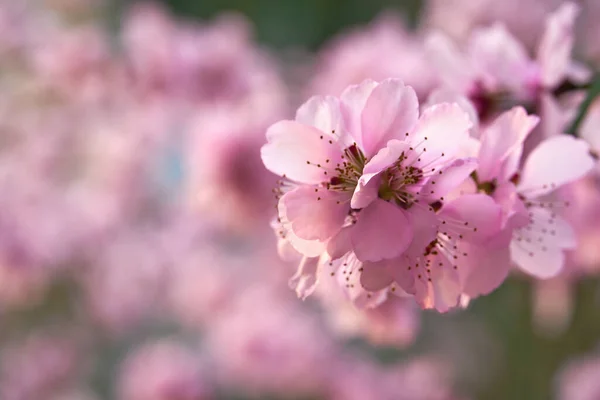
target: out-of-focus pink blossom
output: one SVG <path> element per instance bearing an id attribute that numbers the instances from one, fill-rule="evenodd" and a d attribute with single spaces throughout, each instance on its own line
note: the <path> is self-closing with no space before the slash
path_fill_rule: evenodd
<path id="1" fill-rule="evenodd" d="M 468 0 L 427 0 L 423 18 L 425 27 L 441 29 L 455 39 L 461 41 L 467 41 L 470 33 L 479 27 L 498 22 L 503 24 L 530 48 L 534 47 L 542 34 L 547 15 L 561 4 L 564 0 L 529 0 L 525 1 L 509 0 L 499 2 L 491 0 L 472 1 Z"/>
<path id="2" fill-rule="evenodd" d="M 589 72 L 571 59 L 571 52 L 574 45 L 574 29 L 575 21 L 580 9 L 575 3 L 566 2 L 546 18 L 544 34 L 539 39 L 536 58 L 532 58 L 520 41 L 511 34 L 504 24 L 498 23 L 474 31 L 464 49 L 460 49 L 442 34 L 436 33 L 432 34 L 427 43 L 431 59 L 438 70 L 444 86 L 458 93 L 469 97 L 473 102 L 482 121 L 486 122 L 492 117 L 516 104 L 522 104 L 536 107 L 542 98 L 552 95 L 564 82 L 571 81 L 578 83 L 589 78 Z"/>
<path id="3" fill-rule="evenodd" d="M 57 91 L 73 95 L 75 91 L 85 95 L 86 90 L 90 92 L 96 90 L 95 86 L 102 86 L 101 80 L 106 78 L 111 66 L 109 45 L 103 32 L 97 26 L 88 26 L 65 31 L 49 32 L 39 43 L 35 43 L 30 56 L 31 67 L 42 85 L 47 85 Z"/>
<path id="4" fill-rule="evenodd" d="M 573 228 L 577 239 L 577 247 L 569 252 L 567 260 L 568 269 L 565 271 L 566 277 L 577 278 L 599 273 L 600 247 L 600 211 L 598 207 L 600 200 L 600 184 L 597 176 L 593 175 L 565 186 L 560 193 L 561 200 L 570 203 L 564 214 L 565 218 Z"/>
<path id="5" fill-rule="evenodd" d="M 594 157 L 596 158 L 600 157 L 600 100 L 595 100 L 590 106 L 584 119 L 581 124 L 579 133 L 580 137 L 588 142 Z M 596 168 L 599 172 L 600 169 Z"/>
<path id="6" fill-rule="evenodd" d="M 247 23 L 242 17 L 233 15 L 224 16 L 205 26 L 174 21 L 160 6 L 140 5 L 131 9 L 124 22 L 123 39 L 125 51 L 124 55 L 133 80 L 142 93 L 172 96 L 177 99 L 183 99 L 206 104 L 226 102 L 238 104 L 249 109 L 255 108 L 262 109 L 266 103 L 275 108 L 285 106 L 285 100 L 279 96 L 284 92 L 273 63 L 269 57 L 250 43 L 250 30 Z"/>
<path id="7" fill-rule="evenodd" d="M 333 329 L 337 334 L 350 337 L 362 337 L 376 345 L 386 345 L 398 347 L 405 347 L 413 343 L 418 334 L 420 326 L 420 315 L 415 303 L 410 297 L 403 298 L 384 293 L 374 308 L 358 308 L 348 300 L 337 281 L 332 277 L 325 277 L 321 282 L 316 294 L 322 301 L 327 313 L 327 317 Z"/>
<path id="8" fill-rule="evenodd" d="M 215 370 L 221 382 L 227 385 L 233 385 L 239 392 L 260 396 L 275 395 L 285 398 L 303 395 L 317 395 L 321 393 L 330 373 L 330 363 L 334 358 L 336 347 L 322 329 L 316 319 L 288 298 L 276 296 L 270 288 L 260 285 L 248 288 L 237 297 L 235 307 L 212 325 L 208 333 L 208 346 L 215 363 Z"/>
<path id="9" fill-rule="evenodd" d="M 165 340 L 144 344 L 130 353 L 121 366 L 118 384 L 117 398 L 121 400 L 169 400 L 173 399 L 190 400 L 206 400 L 212 398 L 211 392 L 202 369 L 202 358 L 199 354 L 175 341 Z"/>
<path id="10" fill-rule="evenodd" d="M 192 120 L 183 139 L 184 189 L 185 202 L 192 208 L 200 212 L 206 212 L 210 210 L 211 218 L 222 221 L 223 225 L 228 225 L 240 229 L 249 228 L 253 230 L 271 216 L 274 204 L 272 191 L 276 184 L 276 177 L 265 169 L 260 158 L 260 148 L 264 141 L 264 130 L 281 115 L 274 115 L 272 110 L 266 108 L 262 110 L 250 110 L 239 107 L 221 107 L 212 109 L 208 107 Z"/>
<path id="11" fill-rule="evenodd" d="M 338 96 L 350 85 L 362 83 L 365 79 L 371 79 L 379 81 L 389 78 L 397 78 L 414 88 L 420 98 L 424 98 L 436 83 L 436 78 L 426 58 L 421 37 L 408 31 L 403 22 L 393 14 L 384 14 L 374 21 L 366 28 L 357 29 L 335 39 L 321 51 L 314 68 L 316 74 L 309 84 L 310 94 L 317 94 Z"/>
<path id="12" fill-rule="evenodd" d="M 566 364 L 557 376 L 556 387 L 556 396 L 557 400 L 596 400 L 600 395 L 600 359 L 597 354 L 593 353 L 577 359 L 575 359 Z"/>
<path id="13" fill-rule="evenodd" d="M 30 400 L 48 397 L 71 385 L 81 371 L 80 356 L 76 343 L 75 338 L 68 335 L 59 335 L 55 333 L 45 334 L 39 332 L 26 338 L 20 343 L 9 344 L 3 348 L 0 366 L 0 397 L 7 400 Z"/>
<path id="14" fill-rule="evenodd" d="M 325 398 L 333 400 L 375 399 L 388 400 L 458 400 L 449 384 L 451 374 L 446 365 L 433 359 L 423 358 L 408 361 L 402 364 L 393 364 L 385 369 L 373 364 L 360 360 L 340 360 L 342 364 L 336 371 L 330 382 L 330 394 Z"/>
<path id="15" fill-rule="evenodd" d="M 93 320 L 108 330 L 118 334 L 134 327 L 150 313 L 157 313 L 157 306 L 161 305 L 165 289 L 164 254 L 156 237 L 151 233 L 141 228 L 127 232 L 114 233 L 112 238 L 100 243 L 96 250 L 88 255 L 91 259 L 90 267 L 79 275 L 84 289 L 84 303 Z"/>

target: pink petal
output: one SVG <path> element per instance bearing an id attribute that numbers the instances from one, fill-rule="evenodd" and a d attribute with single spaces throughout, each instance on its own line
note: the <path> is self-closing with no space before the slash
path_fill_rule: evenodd
<path id="1" fill-rule="evenodd" d="M 524 165 L 520 183 L 517 187 L 519 193 L 528 198 L 532 198 L 544 195 L 567 183 L 574 181 L 582 177 L 594 167 L 595 162 L 589 154 L 589 147 L 587 143 L 568 135 L 561 135 L 544 141 L 532 151 Z"/>
<path id="2" fill-rule="evenodd" d="M 379 180 L 374 178 L 396 161 L 397 161 L 403 151 L 408 151 L 410 147 L 407 143 L 396 140 L 392 140 L 388 142 L 387 146 L 380 150 L 372 159 L 368 161 L 363 170 L 363 174 L 359 180 L 351 201 L 351 207 L 355 209 L 360 209 L 365 207 L 377 197 L 377 191 L 379 184 Z"/>
<path id="3" fill-rule="evenodd" d="M 344 128 L 342 114 L 340 108 L 340 103 L 337 98 L 330 96 L 314 96 L 307 101 L 297 110 L 296 117 L 296 121 L 304 125 L 312 126 L 325 133 L 330 134 L 335 137 L 341 135 L 345 130 Z"/>
<path id="4" fill-rule="evenodd" d="M 286 261 L 296 261 L 302 257 L 300 256 L 313 257 L 317 257 L 324 253 L 326 249 L 326 244 L 316 240 L 306 240 L 298 238 L 291 230 L 291 225 L 283 215 L 280 215 L 277 219 L 272 222 L 271 225 L 279 237 L 277 245 L 279 256 Z"/>
<path id="5" fill-rule="evenodd" d="M 530 222 L 527 226 L 514 230 L 513 237 L 510 245 L 511 257 L 516 264 L 528 273 L 540 278 L 549 278 L 558 274 L 564 266 L 564 249 L 571 249 L 576 247 L 575 235 L 572 229 L 562 218 L 555 216 L 549 210 L 539 207 L 529 207 Z"/>
<path id="6" fill-rule="evenodd" d="M 412 228 L 403 210 L 396 206 L 381 199 L 377 199 L 359 213 L 358 219 L 352 231 L 352 240 L 353 248 L 357 258 L 361 261 L 379 261 L 385 259 L 397 257 L 404 252 L 409 245 L 413 237 L 413 233 Z"/>
<path id="7" fill-rule="evenodd" d="M 428 207 L 413 206 L 406 211 L 411 225 L 413 229 L 413 240 L 407 252 L 417 257 L 421 255 L 426 246 L 432 242 L 436 238 L 440 222 L 439 216 Z"/>
<path id="8" fill-rule="evenodd" d="M 492 181 L 495 177 L 504 180 L 508 180 L 516 171 L 514 165 L 507 169 L 503 170 L 503 163 L 512 153 L 516 152 L 520 155 L 524 141 L 540 120 L 537 116 L 528 116 L 526 110 L 519 106 L 501 114 L 484 132 L 481 138 L 481 146 L 479 155 L 480 161 L 477 172 L 480 182 Z M 499 176 L 502 170 L 503 176 Z"/>
<path id="9" fill-rule="evenodd" d="M 457 104 L 443 103 L 431 107 L 425 110 L 421 116 L 414 130 L 409 136 L 407 140 L 419 155 L 421 162 L 414 164 L 417 166 L 430 166 L 436 162 L 445 162 L 453 158 L 469 139 L 469 131 L 472 125 L 469 115 Z"/>
<path id="10" fill-rule="evenodd" d="M 554 210 L 536 206 L 528 208 L 530 220 L 529 228 L 519 230 L 526 240 L 528 238 L 535 242 L 537 246 L 557 247 L 563 249 L 572 249 L 576 248 L 577 244 L 576 236 L 574 231 L 570 224 L 560 216 L 556 215 Z"/>
<path id="11" fill-rule="evenodd" d="M 470 90 L 478 75 L 454 43 L 446 36 L 438 33 L 433 33 L 427 38 L 425 46 L 427 55 L 438 72 L 444 85 L 461 93 L 465 93 Z"/>
<path id="12" fill-rule="evenodd" d="M 592 69 L 583 62 L 576 60 L 570 60 L 566 73 L 566 79 L 577 84 L 585 84 L 589 82 L 593 77 L 593 73 Z"/>
<path id="13" fill-rule="evenodd" d="M 427 108 L 440 103 L 456 103 L 468 114 L 473 125 L 473 130 L 472 134 L 478 134 L 479 119 L 477 110 L 470 100 L 459 92 L 446 88 L 441 88 L 433 91 L 428 97 L 427 102 L 424 106 Z"/>
<path id="14" fill-rule="evenodd" d="M 387 268 L 388 272 L 391 276 L 394 282 L 396 282 L 402 290 L 404 292 L 413 296 L 416 292 L 416 287 L 417 283 L 414 274 L 408 269 L 408 265 L 405 261 L 403 257 L 397 259 L 393 259 L 393 264 L 389 264 Z"/>
<path id="15" fill-rule="evenodd" d="M 572 2 L 566 2 L 551 14 L 546 24 L 546 28 L 538 50 L 538 61 L 541 66 L 542 72 L 541 80 L 545 87 L 551 88 L 556 86 L 565 78 L 571 59 L 571 54 L 574 42 L 574 24 L 580 9 L 578 5 Z"/>
<path id="16" fill-rule="evenodd" d="M 375 175 L 369 174 L 371 175 L 361 177 L 356 187 L 351 200 L 351 207 L 354 209 L 361 209 L 366 207 L 374 201 L 378 196 L 378 191 L 380 184 L 380 180 Z"/>
<path id="17" fill-rule="evenodd" d="M 420 306 L 425 309 L 435 309 L 439 312 L 446 312 L 458 305 L 461 294 L 460 282 L 457 274 L 451 265 L 446 265 L 435 270 L 431 276 L 431 281 L 424 279 L 416 279 L 415 284 L 416 292 L 415 297 Z M 438 264 L 440 261 L 436 261 Z"/>
<path id="18" fill-rule="evenodd" d="M 558 275 L 564 266 L 564 261 L 565 257 L 562 249 L 555 247 L 550 247 L 545 251 L 541 251 L 535 244 L 529 247 L 524 242 L 518 242 L 514 237 L 510 244 L 510 248 L 511 258 L 516 265 L 529 274 L 538 278 L 546 279 Z"/>
<path id="19" fill-rule="evenodd" d="M 299 253 L 304 256 L 309 257 L 318 257 L 326 251 L 326 243 L 316 240 L 305 240 L 300 238 L 295 235 L 291 231 L 287 234 L 286 238 L 290 245 Z"/>
<path id="20" fill-rule="evenodd" d="M 542 140 L 561 135 L 564 133 L 568 126 L 575 117 L 579 107 L 579 102 L 574 106 L 568 107 L 564 100 L 565 96 L 560 101 L 551 94 L 547 93 L 542 93 L 539 100 L 539 113 L 541 117 L 539 129 L 530 139 L 537 139 L 537 142 L 528 141 L 529 150 L 533 148 Z"/>
<path id="21" fill-rule="evenodd" d="M 524 85 L 529 77 L 529 73 L 532 62 L 528 56 L 527 52 L 523 45 L 516 39 L 512 36 L 502 24 L 497 23 L 492 26 L 475 31 L 472 35 L 472 39 L 469 44 L 469 54 L 473 63 L 483 72 L 492 79 L 485 85 L 493 89 L 502 88 L 508 88 L 518 92 L 523 90 Z"/>
<path id="22" fill-rule="evenodd" d="M 442 173 L 434 174 L 427 182 L 420 191 L 422 194 L 435 200 L 444 196 L 462 184 L 477 167 L 477 159 L 473 158 L 468 158 L 466 159 L 460 159 L 456 160 L 451 164 L 443 169 L 438 170 Z"/>
<path id="23" fill-rule="evenodd" d="M 278 254 L 281 259 L 285 261 L 289 261 L 296 260 L 300 255 L 290 242 L 289 240 L 285 239 L 278 239 L 277 244 L 277 248 Z"/>
<path id="24" fill-rule="evenodd" d="M 406 133 L 410 132 L 417 121 L 419 104 L 416 94 L 412 88 L 404 85 L 399 79 L 387 79 L 374 88 L 366 102 L 362 115 L 362 148 L 366 156 L 370 158 L 391 139 L 399 139 L 404 138 Z"/>
<path id="25" fill-rule="evenodd" d="M 590 107 L 586 116 L 581 125 L 580 130 L 580 137 L 588 142 L 592 148 L 597 152 L 600 152 L 600 100 L 596 100 Z"/>
<path id="26" fill-rule="evenodd" d="M 319 263 L 319 258 L 317 257 L 311 258 L 303 257 L 294 276 L 289 281 L 290 288 L 294 289 L 298 297 L 304 300 L 314 292 L 317 286 L 318 282 L 317 272 Z"/>
<path id="27" fill-rule="evenodd" d="M 334 175 L 334 167 L 341 159 L 341 150 L 333 139 L 325 133 L 315 128 L 292 121 L 281 121 L 272 125 L 267 131 L 267 143 L 261 149 L 261 157 L 267 169 L 276 174 L 301 183 L 316 184 L 329 180 L 329 177 Z M 328 141 L 332 140 L 333 144 Z"/>
<path id="28" fill-rule="evenodd" d="M 508 275 L 511 268 L 511 261 L 509 247 L 512 234 L 511 229 L 506 229 L 491 238 L 487 242 L 474 244 L 468 244 L 464 247 L 464 251 L 470 255 L 461 262 L 458 273 L 461 278 L 462 285 L 464 293 L 473 298 L 490 293 L 502 284 Z"/>
<path id="29" fill-rule="evenodd" d="M 327 243 L 327 253 L 332 260 L 336 260 L 342 257 L 348 253 L 352 251 L 351 236 L 351 231 L 354 226 L 343 228 L 343 229 Z"/>
<path id="30" fill-rule="evenodd" d="M 408 152 L 410 148 L 409 144 L 405 142 L 397 140 L 390 140 L 384 148 L 383 148 L 367 162 L 363 170 L 363 176 L 370 175 L 368 176 L 373 176 L 381 172 L 399 159 L 402 152 Z"/>
<path id="31" fill-rule="evenodd" d="M 493 195 L 494 200 L 502 209 L 502 214 L 503 214 L 501 227 L 503 229 L 511 218 L 518 213 L 522 213 L 527 214 L 525 207 L 522 201 L 518 196 L 515 185 L 511 181 L 507 181 L 499 184 L 496 188 Z M 513 227 L 519 227 L 518 225 Z"/>
<path id="32" fill-rule="evenodd" d="M 335 275 L 338 283 L 352 302 L 354 306 L 360 309 L 376 307 L 384 301 L 386 297 L 385 291 L 379 292 L 371 292 L 363 288 L 360 282 L 361 273 L 360 270 L 364 264 L 355 258 L 355 254 L 351 253 L 343 258 L 333 263 L 333 267 L 336 268 Z"/>
<path id="33" fill-rule="evenodd" d="M 340 230 L 349 211 L 346 194 L 332 191 L 322 188 L 318 188 L 311 186 L 300 186 L 284 194 L 279 203 L 279 213 L 281 217 L 288 220 L 293 234 L 304 240 L 314 240 L 325 241 L 337 234 Z"/>
<path id="34" fill-rule="evenodd" d="M 499 232 L 502 222 L 502 209 L 491 197 L 483 194 L 468 194 L 459 197 L 445 205 L 439 213 L 439 218 L 449 224 L 455 224 L 457 233 L 461 234 L 464 240 L 478 242 L 485 240 Z M 452 228 L 449 225 L 448 229 Z"/>
<path id="35" fill-rule="evenodd" d="M 371 263 L 369 262 L 363 263 L 363 269 L 360 278 L 360 282 L 363 288 L 368 291 L 379 291 L 389 286 L 393 282 L 393 278 L 388 271 L 389 263 L 393 263 L 395 260 L 385 260 L 381 262 Z"/>
<path id="36" fill-rule="evenodd" d="M 357 85 L 351 85 L 341 94 L 340 98 L 342 105 L 342 110 L 346 127 L 350 134 L 361 149 L 363 148 L 362 137 L 362 113 L 368 98 L 373 90 L 378 84 L 376 81 L 368 79 Z"/>

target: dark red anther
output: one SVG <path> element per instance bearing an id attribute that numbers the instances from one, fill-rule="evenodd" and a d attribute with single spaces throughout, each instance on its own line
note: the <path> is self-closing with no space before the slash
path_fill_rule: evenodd
<path id="1" fill-rule="evenodd" d="M 513 184 L 517 185 L 519 183 L 520 179 L 520 175 L 517 173 L 516 173 L 509 179 Z"/>
<path id="2" fill-rule="evenodd" d="M 338 185 L 342 183 L 342 179 L 336 176 L 337 177 L 332 177 L 330 180 L 330 184 L 333 185 Z"/>
<path id="3" fill-rule="evenodd" d="M 360 151 L 355 143 L 348 148 L 348 150 L 352 156 L 356 159 L 360 159 Z"/>

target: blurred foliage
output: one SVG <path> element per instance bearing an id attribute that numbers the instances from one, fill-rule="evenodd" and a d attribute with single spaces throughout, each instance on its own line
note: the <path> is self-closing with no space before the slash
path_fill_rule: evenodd
<path id="1" fill-rule="evenodd" d="M 586 97 L 580 108 L 578 113 L 571 126 L 568 131 L 571 134 L 576 134 L 576 133 L 586 114 L 589 108 L 594 101 L 600 94 L 600 75 L 597 74 L 594 78 L 592 85 L 589 89 Z"/>
<path id="2" fill-rule="evenodd" d="M 298 46 L 315 50 L 321 44 L 336 33 L 351 26 L 367 23 L 384 10 L 393 10 L 407 16 L 408 21 L 414 23 L 417 18 L 421 2 L 420 0 L 305 0 L 298 1 L 290 0 L 163 0 L 177 14 L 204 19 L 208 19 L 224 11 L 237 11 L 248 17 L 255 25 L 257 40 L 272 47 L 281 48 Z"/>

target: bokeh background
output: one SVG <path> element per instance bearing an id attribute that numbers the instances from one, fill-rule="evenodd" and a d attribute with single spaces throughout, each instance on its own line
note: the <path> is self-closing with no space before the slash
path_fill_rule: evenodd
<path id="1" fill-rule="evenodd" d="M 306 87 L 319 52 L 345 33 L 363 27 L 385 14 L 404 21 L 409 30 L 420 26 L 427 3 L 417 0 L 228 0 L 162 0 L 160 11 L 176 24 L 209 24 L 226 14 L 246 19 L 239 44 L 215 34 L 198 47 L 220 58 L 219 47 L 240 46 L 232 58 L 242 68 L 255 68 L 253 51 L 260 51 L 274 66 L 257 86 L 252 118 L 236 104 L 238 95 L 221 108 L 186 96 L 191 81 L 169 94 L 161 93 L 163 82 L 151 75 L 161 64 L 149 66 L 151 49 L 160 47 L 162 16 L 140 29 L 152 38 L 145 45 L 140 63 L 147 66 L 149 85 L 142 88 L 119 76 L 119 67 L 105 67 L 115 51 L 136 52 L 122 43 L 131 10 L 148 3 L 141 1 L 89 1 L 83 10 L 59 1 L 31 2 L 31 7 L 4 14 L 0 28 L 16 35 L 2 52 L 2 128 L 2 184 L 0 225 L 2 262 L 0 281 L 0 400 L 91 399 L 155 400 L 250 399 L 404 399 L 408 400 L 517 399 L 544 400 L 557 397 L 565 365 L 595 350 L 600 342 L 600 282 L 596 277 L 543 284 L 516 275 L 490 295 L 473 301 L 466 309 L 442 315 L 402 305 L 401 313 L 365 321 L 339 306 L 324 307 L 318 300 L 299 301 L 287 283 L 295 267 L 279 261 L 269 223 L 273 202 L 269 190 L 276 184 L 272 177 L 263 178 L 255 160 L 264 129 L 273 119 L 289 117 L 308 95 Z M 52 59 L 23 51 L 22 36 L 56 31 L 35 25 L 42 21 L 54 27 L 57 18 L 66 26 L 89 23 L 105 35 L 108 50 L 96 43 L 96 33 Z M 71 80 L 78 67 L 61 76 L 61 61 L 68 58 L 76 65 L 99 65 L 93 83 Z M 215 194 L 207 206 L 189 205 L 188 192 Z M 63 184 L 73 169 L 83 176 L 75 186 Z M 48 37 L 32 40 L 46 50 L 54 40 Z M 273 87 L 285 81 L 285 100 Z M 368 331 L 376 322 L 381 321 L 381 334 Z M 28 63 L 41 57 L 40 68 L 30 68 Z M 12 130 L 26 133 L 14 140 Z M 218 186 L 210 179 L 230 180 Z M 247 58 L 246 46 L 256 46 Z M 220 207 L 235 207 L 221 215 Z M 344 321 L 331 321 L 344 312 Z M 386 395 L 376 392 L 386 386 Z"/>

